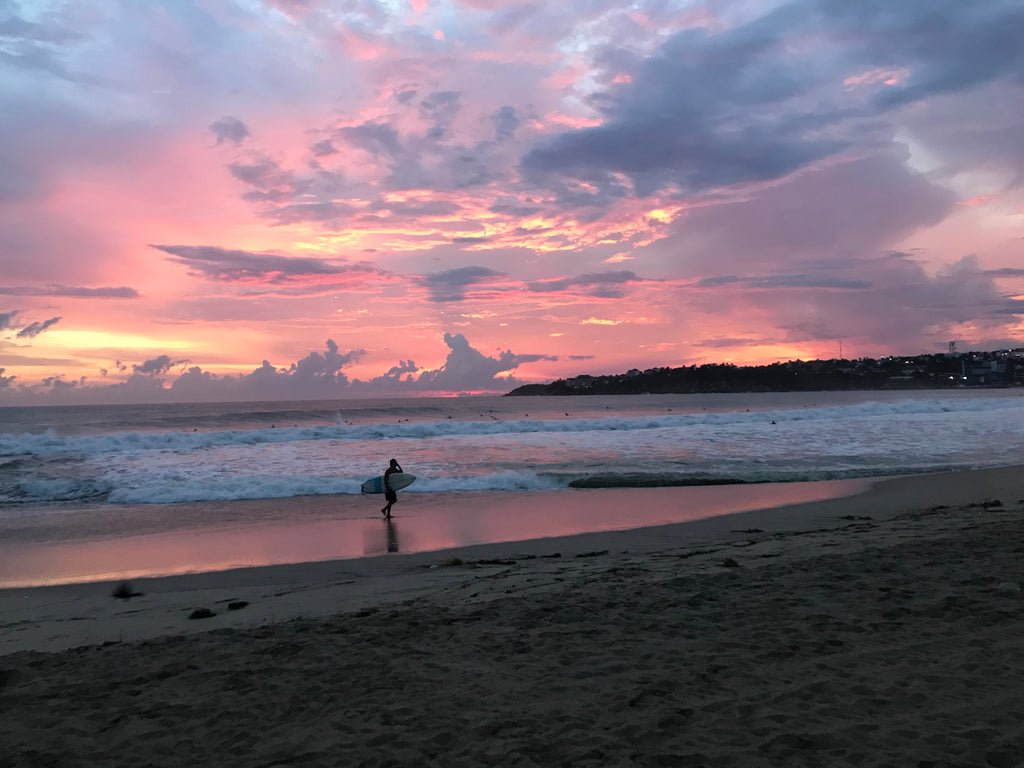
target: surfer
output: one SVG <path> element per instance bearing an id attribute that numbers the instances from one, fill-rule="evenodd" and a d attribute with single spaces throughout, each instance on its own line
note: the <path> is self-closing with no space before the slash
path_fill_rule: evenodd
<path id="1" fill-rule="evenodd" d="M 389 466 L 385 471 L 383 477 L 385 496 L 387 503 L 385 507 L 380 511 L 389 519 L 391 518 L 391 509 L 393 505 L 397 500 L 397 493 L 391 486 L 389 482 L 390 476 L 394 473 L 402 473 L 404 472 L 397 460 L 392 458 Z"/>

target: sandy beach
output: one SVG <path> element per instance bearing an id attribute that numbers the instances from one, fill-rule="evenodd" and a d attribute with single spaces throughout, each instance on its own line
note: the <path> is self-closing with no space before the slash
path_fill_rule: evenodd
<path id="1" fill-rule="evenodd" d="M 115 599 L 112 582 L 0 591 L 0 766 L 284 765 L 589 766 L 1015 766 L 1024 764 L 1024 469 L 1012 468 L 885 480 L 858 496 L 669 525 L 406 555 L 264 567 L 132 581 L 133 598 Z M 687 489 L 635 489 L 621 503 L 650 504 L 653 492 L 685 494 Z"/>

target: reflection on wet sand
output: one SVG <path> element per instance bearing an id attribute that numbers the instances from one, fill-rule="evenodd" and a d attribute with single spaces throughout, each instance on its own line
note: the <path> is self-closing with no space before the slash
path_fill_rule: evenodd
<path id="1" fill-rule="evenodd" d="M 366 527 L 363 532 L 363 556 L 374 556 L 389 553 L 399 553 L 399 543 L 397 526 L 393 518 L 383 520 L 380 526 L 375 525 Z"/>
<path id="2" fill-rule="evenodd" d="M 475 544 L 543 538 L 684 522 L 717 515 L 851 495 L 869 488 L 871 480 L 844 480 L 810 483 L 664 488 L 618 489 L 486 494 L 487 504 L 480 504 L 483 494 L 407 494 L 401 522 L 376 519 L 369 525 L 360 499 L 332 498 L 333 506 L 325 504 L 324 517 L 287 522 L 225 526 L 210 522 L 168 533 L 27 544 L 0 544 L 0 588 L 146 577 L 398 553 L 425 552 Z M 278 503 L 309 506 L 310 501 L 296 498 Z M 178 514 L 178 504 L 167 514 Z M 398 526 L 402 527 L 400 548 Z"/>

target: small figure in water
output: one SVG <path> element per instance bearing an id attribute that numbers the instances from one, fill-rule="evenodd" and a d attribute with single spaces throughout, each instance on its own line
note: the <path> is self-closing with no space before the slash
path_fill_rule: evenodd
<path id="1" fill-rule="evenodd" d="M 387 503 L 385 507 L 381 510 L 387 519 L 391 519 L 391 509 L 393 504 L 397 502 L 397 493 L 390 485 L 389 481 L 390 477 L 393 473 L 403 473 L 403 469 L 393 457 L 390 461 L 390 465 L 385 471 L 383 476 L 385 496 Z"/>

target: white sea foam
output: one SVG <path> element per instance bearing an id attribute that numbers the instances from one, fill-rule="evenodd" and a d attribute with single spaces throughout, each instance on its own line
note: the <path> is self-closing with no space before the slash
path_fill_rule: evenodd
<path id="1" fill-rule="evenodd" d="M 115 489 L 109 496 L 108 502 L 126 504 L 170 503 L 271 498 L 285 498 L 310 495 L 359 495 L 361 483 L 367 478 L 280 477 L 250 475 L 234 477 L 208 478 L 204 482 L 184 484 L 169 478 L 153 478 L 149 483 Z M 568 486 L 568 479 L 543 476 L 528 472 L 502 472 L 487 475 L 456 477 L 420 477 L 414 484 L 403 489 L 402 493 L 421 493 L 459 491 L 510 491 L 549 490 Z"/>
<path id="2" fill-rule="evenodd" d="M 131 431 L 65 436 L 53 432 L 0 435 L 0 506 L 72 502 L 141 504 L 359 493 L 359 484 L 395 455 L 418 479 L 411 493 L 459 491 L 526 491 L 566 487 L 572 479 L 643 474 L 657 485 L 721 479 L 749 482 L 817 480 L 1024 463 L 1024 398 L 1008 393 L 995 397 L 918 397 L 892 401 L 864 401 L 862 392 L 848 402 L 817 407 L 778 406 L 778 395 L 764 401 L 753 395 L 734 401 L 745 406 L 725 410 L 572 417 L 549 404 L 544 418 L 468 419 L 461 402 L 452 406 L 453 419 L 436 405 L 412 415 L 420 420 L 386 424 L 387 411 L 372 413 L 375 423 L 339 423 L 281 428 L 217 429 L 217 425 L 237 421 L 233 413 L 219 420 L 211 416 L 208 431 Z M 772 403 L 772 409 L 753 407 L 760 402 Z"/>
<path id="3" fill-rule="evenodd" d="M 0 434 L 0 456 L 36 455 L 40 456 L 81 455 L 152 450 L 192 451 L 205 448 L 326 440 L 357 441 L 365 440 L 426 439 L 449 437 L 541 433 L 616 432 L 702 426 L 725 427 L 729 425 L 761 424 L 767 421 L 784 422 L 839 422 L 853 420 L 929 415 L 1017 411 L 1024 412 L 1024 398 L 979 398 L 970 400 L 936 399 L 909 400 L 891 403 L 873 402 L 831 407 L 775 410 L 755 410 L 646 416 L 548 420 L 531 419 L 474 421 L 443 420 L 393 424 L 387 423 L 354 426 L 340 425 L 203 432 L 122 432 L 111 434 L 67 437 L 58 435 L 51 429 L 42 434 Z"/>

